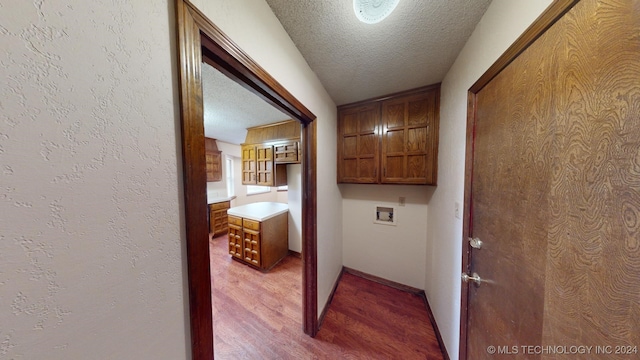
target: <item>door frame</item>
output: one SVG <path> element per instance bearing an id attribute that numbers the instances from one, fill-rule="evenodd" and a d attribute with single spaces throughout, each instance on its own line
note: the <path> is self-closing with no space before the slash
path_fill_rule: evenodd
<path id="1" fill-rule="evenodd" d="M 316 124 L 316 116 L 312 113 L 240 48 L 191 3 L 186 0 L 176 0 L 176 16 L 178 63 L 179 68 L 182 163 L 185 209 L 186 242 L 192 358 L 196 360 L 213 359 L 214 351 L 210 265 L 206 211 L 206 190 L 203 105 L 201 74 L 201 62 L 205 61 L 269 103 L 301 122 L 302 164 L 302 244 L 303 278 L 302 298 L 303 306 L 303 330 L 308 335 L 315 336 L 318 330 L 317 305 L 317 235 Z"/>
<path id="2" fill-rule="evenodd" d="M 475 129 L 477 110 L 477 95 L 482 89 L 514 60 L 531 45 L 574 6 L 580 1 L 578 0 L 554 0 L 549 6 L 524 32 L 468 90 L 467 103 L 467 117 L 466 140 L 463 225 L 462 238 L 462 273 L 469 273 L 471 269 L 472 252 L 469 240 L 473 235 L 472 201 L 473 197 L 472 191 L 473 177 L 473 164 Z M 469 284 L 461 281 L 460 341 L 459 348 L 459 359 L 467 359 L 467 336 Z"/>

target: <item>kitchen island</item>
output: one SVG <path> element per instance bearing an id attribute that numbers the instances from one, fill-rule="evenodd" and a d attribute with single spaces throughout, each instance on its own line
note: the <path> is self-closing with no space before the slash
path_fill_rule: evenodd
<path id="1" fill-rule="evenodd" d="M 288 204 L 273 202 L 259 202 L 231 208 L 227 210 L 228 218 L 228 228 L 229 252 L 233 259 L 239 261 L 266 272 L 274 266 L 288 254 Z"/>

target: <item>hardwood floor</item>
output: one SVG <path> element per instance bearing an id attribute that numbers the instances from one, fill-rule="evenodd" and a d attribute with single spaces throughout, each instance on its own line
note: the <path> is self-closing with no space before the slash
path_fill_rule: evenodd
<path id="1" fill-rule="evenodd" d="M 320 330 L 315 339 L 307 336 L 302 332 L 301 283 L 301 259 L 289 255 L 266 274 L 231 259 L 227 252 L 227 239 L 224 235 L 210 240 L 211 268 L 214 280 L 212 290 L 213 305 L 215 357 L 222 360 L 231 359 L 442 359 L 442 355 L 422 299 L 418 296 L 398 290 L 346 273 L 342 277 Z"/>

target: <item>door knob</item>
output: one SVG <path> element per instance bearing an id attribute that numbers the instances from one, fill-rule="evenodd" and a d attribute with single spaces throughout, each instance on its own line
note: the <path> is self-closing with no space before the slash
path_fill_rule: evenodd
<path id="1" fill-rule="evenodd" d="M 469 238 L 470 246 L 473 248 L 477 249 L 481 249 L 483 242 L 478 238 Z"/>
<path id="2" fill-rule="evenodd" d="M 465 273 L 462 273 L 461 277 L 462 279 L 465 283 L 471 281 L 475 282 L 478 286 L 481 284 L 482 280 L 480 276 L 476 273 L 474 272 L 472 276 L 469 275 Z"/>

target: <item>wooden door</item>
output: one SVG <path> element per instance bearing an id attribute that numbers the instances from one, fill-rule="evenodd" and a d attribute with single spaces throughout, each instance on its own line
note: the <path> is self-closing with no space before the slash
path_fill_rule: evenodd
<path id="1" fill-rule="evenodd" d="M 434 164 L 437 160 L 437 115 L 439 87 L 423 93 L 382 101 L 382 172 L 381 183 L 410 184 L 435 184 L 435 168 Z"/>
<path id="2" fill-rule="evenodd" d="M 377 183 L 379 176 L 379 134 L 380 104 L 375 103 L 339 110 L 338 119 L 338 183 Z"/>
<path id="3" fill-rule="evenodd" d="M 465 222 L 470 237 L 479 238 L 483 243 L 480 249 L 473 249 L 463 257 L 463 266 L 468 273 L 477 273 L 484 281 L 463 286 L 463 306 L 461 354 L 468 359 L 524 358 L 529 359 L 568 358 L 566 353 L 555 356 L 551 351 L 571 351 L 571 346 L 583 346 L 585 353 L 571 358 L 608 359 L 626 359 L 639 357 L 640 336 L 640 35 L 640 1 L 582 0 L 490 81 L 471 88 L 472 118 L 468 146 L 472 146 L 472 156 L 468 158 L 470 193 L 470 216 Z"/>

